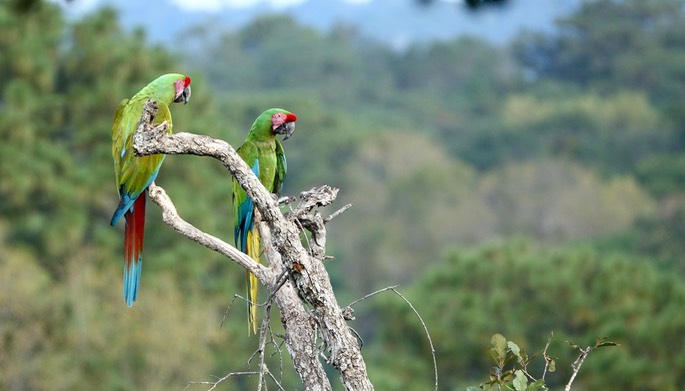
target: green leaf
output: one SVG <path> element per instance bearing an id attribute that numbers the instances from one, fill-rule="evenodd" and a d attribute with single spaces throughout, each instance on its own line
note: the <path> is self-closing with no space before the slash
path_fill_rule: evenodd
<path id="1" fill-rule="evenodd" d="M 507 343 L 506 338 L 502 334 L 496 333 L 491 338 L 491 343 L 496 354 L 502 361 L 506 357 L 506 353 Z"/>
<path id="2" fill-rule="evenodd" d="M 543 379 L 540 379 L 528 385 L 528 388 L 527 386 L 526 391 L 538 391 L 545 390 L 545 384 Z"/>
<path id="3" fill-rule="evenodd" d="M 509 341 L 508 340 L 507 345 L 510 351 L 518 358 L 518 362 L 521 363 L 525 362 L 528 358 L 525 352 L 526 351 L 521 350 L 519 346 L 515 343 L 513 341 Z"/>
<path id="4" fill-rule="evenodd" d="M 548 362 L 548 371 L 551 372 L 555 372 L 556 370 L 556 361 L 553 359 L 549 359 Z"/>
<path id="5" fill-rule="evenodd" d="M 570 345 L 573 349 L 580 349 L 580 346 L 575 343 L 570 341 L 566 341 L 566 343 Z"/>
<path id="6" fill-rule="evenodd" d="M 522 370 L 516 370 L 515 372 L 515 376 L 513 382 L 514 389 L 517 391 L 526 391 L 528 383 L 528 380 Z"/>
<path id="7" fill-rule="evenodd" d="M 595 343 L 595 347 L 615 346 L 619 346 L 621 345 L 612 341 L 608 341 L 605 337 L 600 337 L 602 338 L 598 338 Z"/>

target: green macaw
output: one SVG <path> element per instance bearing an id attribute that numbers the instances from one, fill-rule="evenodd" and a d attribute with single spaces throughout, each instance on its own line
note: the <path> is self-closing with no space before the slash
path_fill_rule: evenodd
<path id="1" fill-rule="evenodd" d="M 244 143 L 238 148 L 237 153 L 245 161 L 268 191 L 275 193 L 279 192 L 286 177 L 287 165 L 282 144 L 274 135 L 279 134 L 285 134 L 284 140 L 288 139 L 294 131 L 297 118 L 295 114 L 282 109 L 273 108 L 263 112 L 254 122 Z M 233 185 L 234 239 L 237 247 L 257 262 L 260 262 L 261 251 L 260 244 L 260 236 L 257 228 L 254 224 L 254 203 L 234 178 Z M 248 330 L 256 334 L 257 324 L 256 314 L 258 295 L 258 282 L 256 276 L 246 271 L 247 287 L 247 292 L 250 302 L 248 306 Z"/>
<path id="2" fill-rule="evenodd" d="M 117 189 L 120 200 L 111 220 L 112 227 L 124 216 L 126 222 L 124 244 L 124 298 L 129 308 L 136 301 L 140 281 L 144 233 L 146 189 L 156 178 L 165 155 L 135 156 L 133 148 L 133 136 L 143 111 L 144 106 L 149 99 L 154 100 L 158 106 L 158 111 L 152 123 L 159 124 L 166 120 L 168 124 L 168 132 L 172 132 L 172 119 L 169 106 L 172 102 L 182 102 L 187 103 L 191 95 L 190 78 L 184 74 L 173 73 L 160 76 L 142 89 L 130 99 L 125 99 L 120 103 L 115 112 L 112 130 L 112 151 Z"/>

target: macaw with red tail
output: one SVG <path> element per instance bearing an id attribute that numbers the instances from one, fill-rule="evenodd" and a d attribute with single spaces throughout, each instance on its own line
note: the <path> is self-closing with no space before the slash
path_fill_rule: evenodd
<path id="1" fill-rule="evenodd" d="M 284 140 L 289 138 L 293 134 L 295 127 L 296 115 L 283 109 L 273 108 L 263 112 L 254 122 L 244 143 L 238 148 L 237 153 L 245 161 L 268 191 L 276 194 L 280 191 L 286 175 L 287 165 L 282 144 L 274 135 L 279 134 L 285 135 Z M 261 253 L 259 232 L 254 223 L 254 205 L 252 200 L 234 178 L 233 185 L 234 237 L 237 248 L 259 263 Z M 248 299 L 248 330 L 256 334 L 257 324 L 256 314 L 258 295 L 258 282 L 256 276 L 246 271 Z"/>
<path id="2" fill-rule="evenodd" d="M 184 74 L 173 73 L 160 76 L 142 89 L 130 99 L 125 99 L 120 103 L 115 112 L 112 130 L 112 150 L 117 188 L 120 200 L 111 220 L 111 226 L 115 225 L 121 217 L 125 216 L 124 261 L 124 298 L 129 308 L 136 301 L 139 288 L 142 264 L 145 212 L 146 190 L 156 178 L 165 155 L 135 156 L 133 148 L 133 135 L 143 112 L 144 106 L 148 100 L 154 100 L 158 106 L 158 111 L 153 121 L 154 124 L 161 124 L 165 119 L 168 123 L 168 132 L 172 132 L 172 119 L 169 106 L 173 102 L 187 103 L 191 95 L 190 78 Z"/>

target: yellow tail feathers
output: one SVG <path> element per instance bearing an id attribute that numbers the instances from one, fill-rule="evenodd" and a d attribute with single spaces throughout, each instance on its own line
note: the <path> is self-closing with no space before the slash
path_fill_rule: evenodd
<path id="1" fill-rule="evenodd" d="M 248 335 L 252 330 L 252 333 L 257 334 L 257 317 L 258 287 L 258 280 L 255 275 L 249 272 L 246 272 L 247 288 L 247 296 L 250 301 L 248 304 Z M 256 226 L 252 230 L 248 231 L 247 240 L 247 255 L 249 256 L 257 262 L 260 263 L 261 250 L 260 245 L 260 235 Z"/>

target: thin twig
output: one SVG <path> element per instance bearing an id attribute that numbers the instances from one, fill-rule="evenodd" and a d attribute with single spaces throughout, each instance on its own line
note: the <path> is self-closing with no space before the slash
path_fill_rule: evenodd
<path id="1" fill-rule="evenodd" d="M 278 380 L 274 377 L 273 373 L 267 368 L 267 374 L 269 375 L 276 385 L 281 391 L 285 391 L 285 390 Z"/>
<path id="2" fill-rule="evenodd" d="M 425 333 L 427 337 L 431 350 L 432 357 L 434 369 L 435 383 L 435 390 L 438 391 L 438 371 L 437 366 L 436 353 L 430 334 L 424 321 L 418 312 L 409 300 L 404 297 L 400 292 L 393 288 L 391 290 L 396 294 L 402 298 L 409 306 L 415 314 L 420 321 L 423 327 Z"/>
<path id="3" fill-rule="evenodd" d="M 250 376 L 257 375 L 259 372 L 249 371 L 245 372 L 232 372 L 220 378 L 216 381 L 213 382 L 209 381 L 190 381 L 184 389 L 188 389 L 192 385 L 197 385 L 195 384 L 204 385 L 213 385 L 208 391 L 212 391 L 221 383 L 226 380 L 230 377 L 237 376 Z"/>
<path id="4" fill-rule="evenodd" d="M 590 352 L 595 348 L 591 346 L 586 347 L 588 348 L 583 349 L 578 346 L 578 350 L 581 352 L 577 359 L 573 362 L 572 366 L 573 372 L 568 382 L 565 387 L 565 391 L 570 391 L 572 385 L 583 363 L 587 357 Z"/>
<path id="5" fill-rule="evenodd" d="M 352 203 L 348 203 L 333 213 L 323 220 L 325 224 L 329 222 L 336 217 L 346 211 L 352 207 Z"/>
<path id="6" fill-rule="evenodd" d="M 299 219 L 295 219 L 294 222 L 298 227 L 304 234 L 304 236 L 303 234 L 305 240 L 307 249 L 310 254 L 313 254 L 311 244 L 308 237 L 306 233 L 304 233 L 305 229 L 300 220 Z"/>
<path id="7" fill-rule="evenodd" d="M 524 374 L 527 377 L 532 381 L 534 382 L 538 380 L 530 374 L 527 367 L 528 365 L 528 363 L 523 360 L 520 360 L 519 362 L 521 366 L 521 370 Z"/>
<path id="8" fill-rule="evenodd" d="M 399 286 L 400 285 L 395 285 L 387 287 L 378 290 L 374 292 L 368 294 L 363 297 L 352 302 L 347 305 L 347 307 L 351 307 L 359 302 L 360 302 L 373 296 L 378 294 L 389 290 L 393 290 Z"/>
<path id="9" fill-rule="evenodd" d="M 274 297 L 282 286 L 288 281 L 288 274 L 289 270 L 287 269 L 283 269 L 283 271 L 279 275 L 276 280 L 275 289 L 271 292 L 270 292 L 269 296 L 266 301 L 265 304 L 273 300 Z"/>
<path id="10" fill-rule="evenodd" d="M 270 357 L 272 357 L 278 354 L 279 366 L 279 381 L 274 380 L 278 385 L 283 378 L 283 352 L 280 346 L 286 342 L 282 340 L 279 345 L 274 338 L 275 335 L 270 327 L 269 329 L 270 344 L 275 348 Z M 271 375 L 273 379 L 273 374 L 271 374 Z"/>
<path id="11" fill-rule="evenodd" d="M 545 363 L 542 376 L 541 378 L 544 382 L 547 373 L 550 361 L 553 360 L 547 353 L 549 347 L 553 338 L 554 333 L 552 330 L 542 353 Z"/>
<path id="12" fill-rule="evenodd" d="M 351 330 L 358 340 L 359 342 L 359 348 L 362 349 L 364 345 L 364 341 L 360 334 L 354 329 L 355 328 L 350 327 Z"/>
<path id="13" fill-rule="evenodd" d="M 264 377 L 264 372 L 268 370 L 264 362 L 265 356 L 266 335 L 269 328 L 272 301 L 267 301 L 261 326 L 260 330 L 259 343 L 259 376 L 258 391 L 262 391 L 262 386 L 265 381 Z"/>
<path id="14" fill-rule="evenodd" d="M 225 321 L 228 316 L 228 315 L 235 300 L 239 298 L 245 300 L 243 297 L 237 294 L 234 294 L 233 298 L 227 307 L 225 312 L 222 318 L 222 320 L 220 325 L 220 329 L 222 329 Z"/>
<path id="15" fill-rule="evenodd" d="M 425 323 L 423 319 L 419 313 L 409 300 L 398 291 L 396 289 L 398 285 L 394 285 L 380 289 L 350 303 L 347 307 L 351 307 L 359 302 L 383 292 L 388 291 L 392 291 L 397 295 L 404 300 L 417 317 L 422 325 L 423 328 L 430 346 L 433 363 L 434 371 L 435 382 L 434 386 L 436 391 L 438 390 L 438 372 L 437 365 L 436 352 L 429 332 Z"/>

